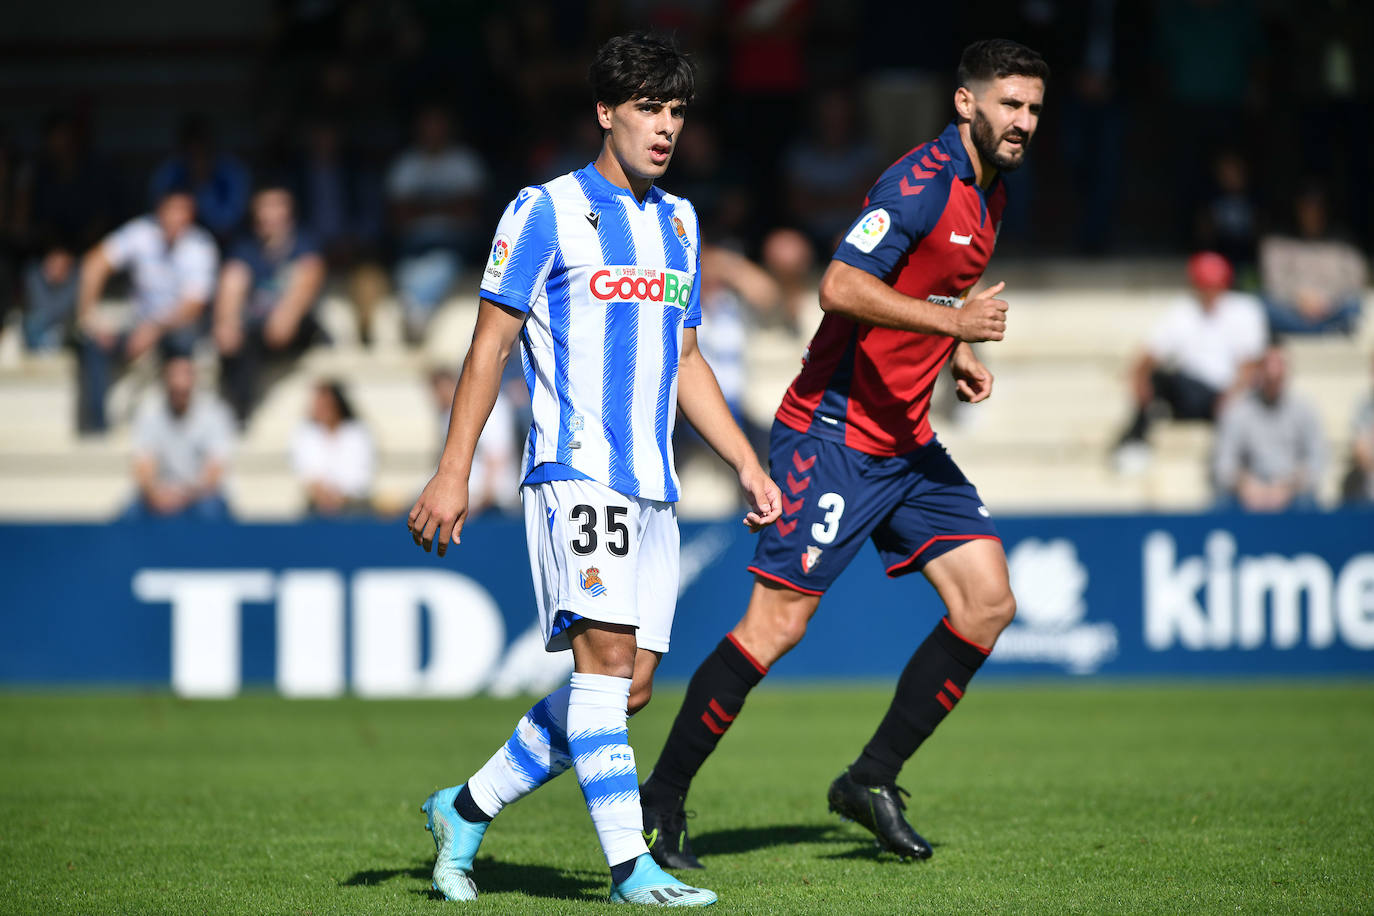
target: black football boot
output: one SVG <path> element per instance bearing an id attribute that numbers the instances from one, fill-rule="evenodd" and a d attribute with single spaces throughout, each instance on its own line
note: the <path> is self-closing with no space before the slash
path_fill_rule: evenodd
<path id="1" fill-rule="evenodd" d="M 906 806 L 901 796 L 911 794 L 893 784 L 873 787 L 859 785 L 846 769 L 831 785 L 828 792 L 829 810 L 864 827 L 874 834 L 879 845 L 893 852 L 903 859 L 928 859 L 934 854 L 930 844 L 911 827 L 902 813 Z"/>

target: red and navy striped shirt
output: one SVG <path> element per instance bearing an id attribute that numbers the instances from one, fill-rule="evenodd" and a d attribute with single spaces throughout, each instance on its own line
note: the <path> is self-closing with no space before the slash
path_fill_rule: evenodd
<path id="1" fill-rule="evenodd" d="M 950 123 L 937 139 L 915 148 L 886 170 L 870 190 L 862 212 L 833 257 L 875 275 L 905 295 L 951 306 L 958 306 L 983 274 L 994 247 L 1007 195 L 1000 177 L 985 191 L 979 187 L 956 124 Z M 803 357 L 803 368 L 786 393 L 776 417 L 790 428 L 840 442 L 865 453 L 888 456 L 909 452 L 932 440 L 928 408 L 935 379 L 958 343 L 955 338 L 873 326 L 831 313 L 826 315 Z"/>

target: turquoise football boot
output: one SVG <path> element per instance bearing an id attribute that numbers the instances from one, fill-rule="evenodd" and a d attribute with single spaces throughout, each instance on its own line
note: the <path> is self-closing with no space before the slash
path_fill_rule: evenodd
<path id="1" fill-rule="evenodd" d="M 477 899 L 477 887 L 472 877 L 473 861 L 489 822 L 472 823 L 462 818 L 454 808 L 454 801 L 462 785 L 435 791 L 422 805 L 422 810 L 427 816 L 426 827 L 432 834 L 436 848 L 436 860 L 432 876 L 433 886 L 449 900 L 468 901 Z"/>
<path id="2" fill-rule="evenodd" d="M 709 890 L 688 886 L 661 869 L 647 852 L 637 859 L 633 872 L 626 880 L 612 886 L 610 897 L 611 903 L 626 903 L 668 907 L 702 907 L 717 903 L 717 895 Z"/>

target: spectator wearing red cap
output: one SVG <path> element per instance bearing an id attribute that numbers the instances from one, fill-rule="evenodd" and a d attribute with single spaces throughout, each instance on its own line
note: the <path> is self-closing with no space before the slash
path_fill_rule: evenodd
<path id="1" fill-rule="evenodd" d="M 1120 440 L 1117 455 L 1118 467 L 1124 471 L 1139 470 L 1148 459 L 1147 433 L 1153 416 L 1165 410 L 1176 419 L 1213 420 L 1230 394 L 1247 388 L 1256 363 L 1262 354 L 1269 334 L 1262 306 L 1254 297 L 1230 290 L 1234 272 L 1225 258 L 1215 252 L 1201 252 L 1188 259 L 1187 272 L 1192 289 L 1167 311 L 1134 366 L 1132 376 L 1135 411 L 1134 420 Z"/>

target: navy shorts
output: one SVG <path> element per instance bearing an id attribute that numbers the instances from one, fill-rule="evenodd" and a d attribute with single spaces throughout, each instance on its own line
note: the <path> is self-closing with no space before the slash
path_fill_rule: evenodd
<path id="1" fill-rule="evenodd" d="M 865 540 L 872 538 L 890 578 L 921 570 L 926 563 L 971 539 L 1001 539 L 976 490 L 937 440 L 897 457 L 876 456 L 775 423 L 772 428 L 770 450 L 771 473 L 782 493 L 783 516 L 760 534 L 750 571 L 806 594 L 822 594 L 854 558 Z"/>

